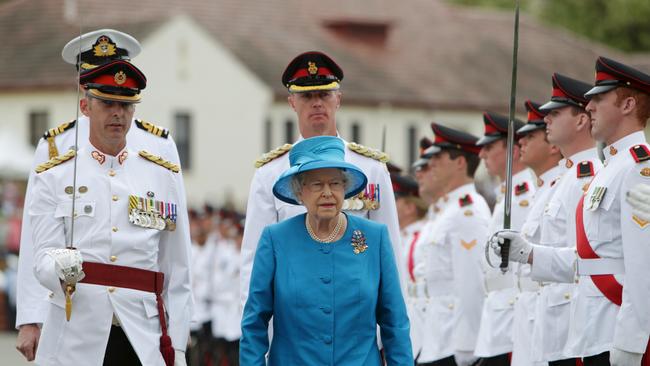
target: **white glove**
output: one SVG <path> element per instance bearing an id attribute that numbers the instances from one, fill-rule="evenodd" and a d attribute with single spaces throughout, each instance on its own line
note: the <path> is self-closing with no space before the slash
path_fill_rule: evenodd
<path id="1" fill-rule="evenodd" d="M 611 366 L 640 366 L 642 360 L 643 354 L 637 353 L 628 352 L 617 348 L 613 348 L 610 352 L 610 356 L 609 357 Z"/>
<path id="2" fill-rule="evenodd" d="M 469 366 L 473 364 L 473 363 L 479 358 L 474 355 L 472 351 L 456 351 L 454 355 L 455 361 L 458 366 Z"/>
<path id="3" fill-rule="evenodd" d="M 65 248 L 66 249 L 53 249 L 47 252 L 55 261 L 55 271 L 60 279 L 66 284 L 75 284 L 80 281 L 85 277 L 82 267 L 83 260 L 81 254 L 78 250 Z"/>
<path id="4" fill-rule="evenodd" d="M 529 256 L 533 248 L 532 244 L 527 241 L 519 232 L 512 230 L 500 230 L 493 234 L 489 241 L 489 245 L 498 256 L 501 256 L 501 247 L 506 239 L 510 239 L 509 261 L 512 261 L 527 264 Z"/>
<path id="5" fill-rule="evenodd" d="M 185 355 L 185 353 L 186 352 L 175 349 L 174 351 L 175 353 L 174 362 L 174 366 L 187 366 Z"/>
<path id="6" fill-rule="evenodd" d="M 639 184 L 634 187 L 628 191 L 626 201 L 632 206 L 633 210 L 633 214 L 641 219 L 646 221 L 650 221 L 650 185 L 644 184 Z"/>

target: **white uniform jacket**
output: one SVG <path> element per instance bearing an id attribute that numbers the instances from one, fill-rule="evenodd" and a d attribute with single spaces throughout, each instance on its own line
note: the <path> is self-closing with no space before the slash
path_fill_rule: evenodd
<path id="1" fill-rule="evenodd" d="M 417 294 L 424 299 L 424 318 L 422 334 L 422 349 L 418 362 L 425 363 L 442 359 L 453 355 L 458 352 L 470 353 L 474 351 L 484 296 L 483 275 L 481 264 L 483 254 L 482 245 L 487 239 L 487 231 L 490 215 L 489 209 L 483 197 L 476 192 L 474 184 L 470 183 L 460 187 L 445 196 L 446 203 L 431 226 L 427 225 L 423 230 L 422 237 L 417 242 L 415 251 Z"/>
<path id="2" fill-rule="evenodd" d="M 187 213 L 177 210 L 177 230 L 171 231 L 135 226 L 129 219 L 130 205 L 139 198 L 151 200 L 158 207 L 165 206 L 172 210 L 180 199 L 181 191 L 173 172 L 138 155 L 137 151 L 125 149 L 116 157 L 101 154 L 88 145 L 79 151 L 77 159 L 77 186 L 73 245 L 80 251 L 84 261 L 126 266 L 165 273 L 163 295 L 168 319 L 168 333 L 175 349 L 185 351 L 191 317 L 191 292 L 189 263 L 190 239 L 187 230 L 178 227 L 188 221 L 179 219 Z M 72 301 L 72 316 L 68 323 L 65 318 L 64 294 L 56 273 L 53 258 L 46 252 L 55 248 L 62 248 L 69 242 L 71 234 L 72 201 L 71 188 L 74 162 L 67 161 L 37 175 L 34 180 L 33 194 L 29 210 L 35 251 L 34 270 L 36 277 L 51 293 L 36 358 L 38 365 L 102 365 L 114 315 L 119 322 L 143 365 L 163 365 L 163 360 L 159 349 L 161 332 L 155 293 L 137 290 L 81 283 L 77 285 Z"/>
<path id="3" fill-rule="evenodd" d="M 211 320 L 211 308 L 213 292 L 213 287 L 212 283 L 215 270 L 216 250 L 216 244 L 214 240 L 208 239 L 202 246 L 192 241 L 192 246 L 191 251 L 192 255 L 191 259 L 192 279 L 192 286 L 194 301 L 194 309 L 191 330 L 200 330 L 203 324 Z"/>
<path id="4" fill-rule="evenodd" d="M 575 216 L 576 208 L 579 201 L 583 196 L 584 190 L 593 177 L 602 167 L 595 148 L 579 152 L 563 160 L 559 164 L 565 171 L 554 186 L 553 194 L 544 211 L 542 226 L 542 234 L 539 241 L 530 241 L 545 246 L 559 248 L 565 247 L 575 248 L 576 243 Z M 536 346 L 533 350 L 533 358 L 538 361 L 553 361 L 565 358 L 564 350 L 567 340 L 570 318 L 570 302 L 574 285 L 570 283 L 543 282 L 536 309 L 538 321 L 533 331 L 533 342 Z"/>
<path id="5" fill-rule="evenodd" d="M 33 274 L 33 250 L 31 226 L 27 208 L 23 213 L 21 234 L 19 264 L 17 278 L 17 305 L 16 328 L 24 324 L 37 323 L 42 323 L 47 313 L 47 291 L 37 280 Z M 177 148 L 171 136 L 163 137 L 146 131 L 138 127 L 135 118 L 127 135 L 127 140 L 130 147 L 135 150 L 145 150 L 156 155 L 162 156 L 173 163 L 180 164 Z M 70 128 L 53 137 L 53 142 L 59 153 L 63 154 L 74 147 L 75 135 L 74 128 Z M 82 148 L 88 144 L 89 128 L 89 122 L 88 117 L 81 115 L 77 123 L 79 147 Z M 33 167 L 49 160 L 48 149 L 48 143 L 45 139 L 41 138 L 36 149 L 33 163 Z M 186 212 L 186 196 L 181 172 L 175 175 L 181 190 L 178 205 L 180 211 Z M 32 188 L 35 174 L 33 168 L 29 174 L 24 205 L 28 208 L 32 193 Z M 178 225 L 179 230 L 186 230 L 189 236 L 189 224 Z M 185 216 L 178 219 L 188 220 Z"/>
<path id="6" fill-rule="evenodd" d="M 414 256 L 415 246 L 419 237 L 422 235 L 422 231 L 428 220 L 423 218 L 407 226 L 401 230 L 403 249 L 402 247 L 403 265 L 407 272 L 407 289 L 413 288 L 415 284 L 414 264 Z M 421 350 L 422 337 L 421 330 L 423 318 L 421 310 L 419 306 L 419 298 L 408 293 L 405 299 L 406 307 L 410 322 L 410 334 L 413 354 L 415 358 Z"/>
<path id="7" fill-rule="evenodd" d="M 239 293 L 240 289 L 239 274 L 240 251 L 236 243 L 232 240 L 226 239 L 221 239 L 217 245 L 217 249 L 215 259 L 214 270 L 211 274 L 213 278 L 212 297 L 213 298 L 211 310 L 212 322 L 212 335 L 217 338 L 222 338 L 228 341 L 235 341 L 241 337 L 241 331 L 240 320 L 242 316 L 242 310 Z"/>
<path id="8" fill-rule="evenodd" d="M 513 325 L 513 349 L 511 361 L 511 366 L 522 366 L 539 365 L 533 361 L 531 354 L 537 347 L 532 341 L 532 333 L 537 320 L 535 316 L 536 304 L 538 298 L 539 284 L 530 278 L 530 264 L 517 264 L 517 281 L 519 293 L 514 306 Z M 537 189 L 534 195 L 532 204 L 521 230 L 523 236 L 528 240 L 535 243 L 540 241 L 542 229 L 542 220 L 545 208 L 555 187 L 556 180 L 562 174 L 564 167 L 558 165 L 541 174 L 537 182 Z"/>
<path id="9" fill-rule="evenodd" d="M 254 257 L 262 231 L 268 225 L 279 222 L 305 212 L 305 208 L 301 205 L 292 205 L 276 199 L 272 192 L 272 188 L 278 177 L 289 168 L 289 152 L 269 162 L 257 169 L 251 183 L 246 213 L 246 218 L 241 255 L 241 295 L 242 306 L 246 302 Z M 378 186 L 379 207 L 375 210 L 358 209 L 362 204 L 358 200 L 348 199 L 342 208 L 348 213 L 356 215 L 385 224 L 388 228 L 390 238 L 396 258 L 402 258 L 401 251 L 401 242 L 394 195 L 391 180 L 385 164 L 371 158 L 361 155 L 346 147 L 345 152 L 345 161 L 353 164 L 360 168 L 366 175 L 368 179 L 368 186 L 376 191 Z M 405 279 L 402 261 L 398 261 L 398 269 L 402 283 L 402 289 L 404 289 Z"/>
<path id="10" fill-rule="evenodd" d="M 485 285 L 487 292 L 487 297 L 483 305 L 480 328 L 476 346 L 475 355 L 479 357 L 489 357 L 512 352 L 512 338 L 513 309 L 517 293 L 516 262 L 510 262 L 508 272 L 502 273 L 499 267 L 501 259 L 489 251 L 491 262 L 496 268 L 490 267 L 483 258 L 483 265 L 485 272 Z M 511 230 L 521 230 L 531 205 L 536 185 L 529 170 L 525 169 L 513 176 L 512 180 L 513 184 L 511 214 Z M 489 227 L 489 236 L 503 228 L 505 201 L 505 187 L 502 184 Z M 483 250 L 487 244 L 487 240 L 480 243 Z"/>
<path id="11" fill-rule="evenodd" d="M 625 200 L 626 191 L 640 183 L 647 183 L 650 169 L 650 160 L 636 162 L 630 149 L 647 147 L 644 134 L 641 130 L 626 136 L 604 149 L 605 165 L 591 182 L 584 198 L 583 222 L 587 238 L 593 250 L 602 260 L 578 260 L 574 248 L 559 248 L 536 247 L 533 253 L 533 275 L 542 280 L 572 282 L 577 269 L 578 284 L 575 288 L 571 303 L 571 319 L 565 355 L 571 357 L 596 355 L 616 347 L 630 352 L 643 353 L 646 348 L 650 331 L 650 267 L 647 262 L 650 257 L 650 230 L 647 223 L 633 216 L 632 210 Z M 622 303 L 619 307 L 605 297 L 596 286 L 591 278 L 593 274 L 614 274 L 618 283 L 623 284 Z"/>

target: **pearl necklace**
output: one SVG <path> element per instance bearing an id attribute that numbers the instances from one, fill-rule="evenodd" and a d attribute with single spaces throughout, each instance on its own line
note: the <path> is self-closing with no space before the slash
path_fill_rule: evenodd
<path id="1" fill-rule="evenodd" d="M 333 242 L 335 238 L 339 235 L 344 222 L 343 215 L 339 213 L 338 220 L 337 224 L 333 230 L 326 238 L 322 239 L 317 236 L 314 232 L 311 226 L 307 215 L 305 216 L 306 226 L 308 233 L 312 239 L 320 243 L 329 243 Z"/>

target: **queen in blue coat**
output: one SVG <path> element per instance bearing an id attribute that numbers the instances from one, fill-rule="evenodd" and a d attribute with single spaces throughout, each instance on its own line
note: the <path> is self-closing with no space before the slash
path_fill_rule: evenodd
<path id="1" fill-rule="evenodd" d="M 340 212 L 344 199 L 354 196 L 365 188 L 368 179 L 357 167 L 344 161 L 344 147 L 341 139 L 330 136 L 320 136 L 303 140 L 294 146 L 290 153 L 290 168 L 280 176 L 273 189 L 274 195 L 279 199 L 292 204 L 303 204 L 308 212 L 265 228 L 260 240 L 253 266 L 248 300 L 244 308 L 240 346 L 240 362 L 242 366 L 265 365 L 268 352 L 268 365 L 290 366 L 295 365 L 378 366 L 381 362 L 376 336 L 378 324 L 388 365 L 413 366 L 413 360 L 409 335 L 409 323 L 401 291 L 396 264 L 387 230 L 384 225 Z M 268 326 L 273 318 L 273 333 L 270 348 Z"/>

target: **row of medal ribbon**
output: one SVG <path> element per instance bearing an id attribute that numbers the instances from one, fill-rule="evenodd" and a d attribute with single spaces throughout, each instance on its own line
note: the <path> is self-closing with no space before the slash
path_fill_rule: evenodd
<path id="1" fill-rule="evenodd" d="M 157 201 L 150 198 L 146 198 L 130 195 L 129 198 L 129 222 L 135 225 L 145 228 L 150 228 L 158 230 L 163 230 L 174 231 L 176 227 L 177 209 L 176 204 Z"/>

